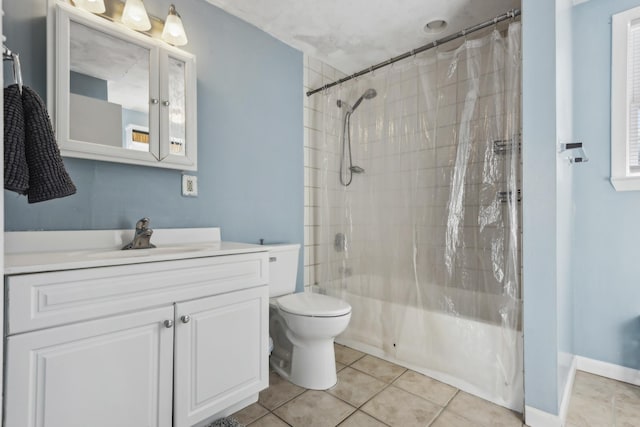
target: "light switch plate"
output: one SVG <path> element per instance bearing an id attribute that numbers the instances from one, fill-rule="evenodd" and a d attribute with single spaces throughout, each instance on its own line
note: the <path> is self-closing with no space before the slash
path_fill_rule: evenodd
<path id="1" fill-rule="evenodd" d="M 197 181 L 197 177 L 192 175 L 182 175 L 182 195 L 187 196 L 194 197 L 198 195 Z"/>

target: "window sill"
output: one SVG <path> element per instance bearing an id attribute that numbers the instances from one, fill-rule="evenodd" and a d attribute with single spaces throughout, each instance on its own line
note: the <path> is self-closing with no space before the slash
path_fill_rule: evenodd
<path id="1" fill-rule="evenodd" d="M 621 177 L 611 177 L 611 182 L 616 191 L 640 191 L 640 176 L 625 176 Z"/>

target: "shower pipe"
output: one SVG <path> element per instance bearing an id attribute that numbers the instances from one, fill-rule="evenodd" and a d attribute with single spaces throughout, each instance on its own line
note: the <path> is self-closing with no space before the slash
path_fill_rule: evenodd
<path id="1" fill-rule="evenodd" d="M 369 73 L 397 62 L 414 56 L 418 54 L 459 38 L 499 23 L 509 19 L 514 19 L 522 14 L 520 9 L 513 9 L 492 19 L 465 29 L 453 34 L 437 40 L 382 62 L 343 78 L 316 89 L 311 90 L 306 93 L 308 97 L 314 94 L 353 79 Z"/>

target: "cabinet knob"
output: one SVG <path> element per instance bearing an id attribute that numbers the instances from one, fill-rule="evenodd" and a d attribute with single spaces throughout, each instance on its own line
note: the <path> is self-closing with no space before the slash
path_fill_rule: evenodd
<path id="1" fill-rule="evenodd" d="M 159 103 L 159 99 L 155 98 L 151 98 L 150 102 L 152 103 L 150 104 L 157 104 Z"/>
<path id="2" fill-rule="evenodd" d="M 165 106 L 169 106 L 170 105 L 170 101 L 166 100 L 161 103 Z"/>
<path id="3" fill-rule="evenodd" d="M 164 321 L 164 325 L 166 328 L 170 328 L 173 327 L 174 322 L 172 321 L 174 320 L 170 320 L 168 319 Z"/>
<path id="4" fill-rule="evenodd" d="M 189 315 L 185 315 L 181 316 L 181 318 L 182 322 L 186 324 L 187 323 L 189 323 L 191 319 Z"/>

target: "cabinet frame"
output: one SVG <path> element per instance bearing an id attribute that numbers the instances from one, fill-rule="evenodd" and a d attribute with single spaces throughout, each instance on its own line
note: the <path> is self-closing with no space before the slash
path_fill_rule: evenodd
<path id="1" fill-rule="evenodd" d="M 47 70 L 48 78 L 48 108 L 52 117 L 61 154 L 66 157 L 70 157 L 173 169 L 197 171 L 197 84 L 195 56 L 187 52 L 130 29 L 122 24 L 104 19 L 59 1 L 49 0 L 49 8 L 47 16 L 48 36 Z M 149 152 L 145 152 L 70 139 L 70 83 L 69 79 L 70 51 L 69 46 L 71 21 L 77 23 L 150 50 L 149 91 Z M 185 93 L 186 99 L 185 110 L 185 156 L 170 155 L 170 141 L 168 133 L 168 109 L 161 104 L 166 96 L 168 82 L 167 57 L 173 57 L 185 62 Z M 158 99 L 159 103 L 152 103 L 150 99 Z"/>

